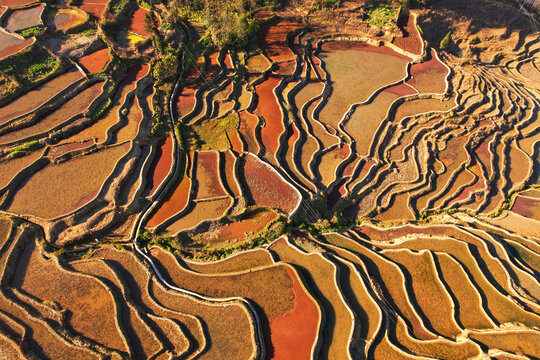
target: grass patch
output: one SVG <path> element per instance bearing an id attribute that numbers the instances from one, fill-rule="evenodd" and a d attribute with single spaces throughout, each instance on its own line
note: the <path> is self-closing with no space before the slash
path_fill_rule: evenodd
<path id="1" fill-rule="evenodd" d="M 108 98 L 102 102 L 99 106 L 94 114 L 93 119 L 96 120 L 101 118 L 111 106 L 112 104 L 112 99 L 110 98 Z"/>
<path id="2" fill-rule="evenodd" d="M 136 44 L 145 40 L 146 40 L 145 38 L 136 34 L 132 32 L 128 32 L 126 35 L 126 37 L 129 41 L 130 43 L 135 44 Z"/>
<path id="3" fill-rule="evenodd" d="M 366 10 L 367 19 L 365 20 L 368 24 L 382 27 L 385 26 L 395 27 L 396 25 L 394 21 L 398 13 L 398 9 L 390 5 L 382 5 L 371 9 Z"/>
<path id="4" fill-rule="evenodd" d="M 25 38 L 34 36 L 38 34 L 43 30 L 43 26 L 36 26 L 20 31 L 20 34 Z"/>
<path id="5" fill-rule="evenodd" d="M 22 85 L 29 85 L 44 78 L 55 71 L 60 67 L 60 63 L 55 58 L 45 51 L 35 46 L 33 46 L 1 61 L 0 62 L 0 72 L 15 77 Z"/>
<path id="6" fill-rule="evenodd" d="M 11 149 L 9 154 L 10 158 L 16 158 L 25 156 L 41 146 L 37 141 L 32 141 L 23 144 Z"/>
<path id="7" fill-rule="evenodd" d="M 190 145 L 202 150 L 219 150 L 217 151 L 225 150 L 230 148 L 230 144 L 226 134 L 229 131 L 237 130 L 239 126 L 239 116 L 235 113 L 222 118 L 209 120 L 199 125 L 193 126 L 190 130 L 189 139 Z"/>

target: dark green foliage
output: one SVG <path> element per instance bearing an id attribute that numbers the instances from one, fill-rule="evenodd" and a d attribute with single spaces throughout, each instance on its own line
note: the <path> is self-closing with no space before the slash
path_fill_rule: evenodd
<path id="1" fill-rule="evenodd" d="M 160 82 L 167 80 L 172 80 L 176 73 L 178 68 L 179 63 L 177 55 L 173 53 L 170 53 L 155 63 L 153 69 L 152 74 L 155 79 Z"/>

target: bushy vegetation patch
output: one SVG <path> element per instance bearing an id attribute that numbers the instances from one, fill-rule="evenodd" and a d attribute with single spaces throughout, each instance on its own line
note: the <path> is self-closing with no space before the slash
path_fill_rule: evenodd
<path id="1" fill-rule="evenodd" d="M 25 37 L 30 37 L 34 36 L 38 34 L 43 30 L 43 26 L 36 26 L 20 31 L 20 34 Z"/>
<path id="2" fill-rule="evenodd" d="M 369 24 L 377 26 L 385 26 L 394 27 L 396 26 L 395 21 L 399 10 L 400 9 L 390 4 L 385 4 L 366 10 L 366 15 L 367 17 L 365 21 Z"/>
<path id="3" fill-rule="evenodd" d="M 18 146 L 11 149 L 9 154 L 10 158 L 16 158 L 25 156 L 34 150 L 42 146 L 36 141 L 31 141 Z"/>
<path id="4" fill-rule="evenodd" d="M 0 72 L 9 76 L 14 76 L 22 85 L 29 85 L 45 77 L 55 71 L 60 67 L 60 63 L 52 56 L 47 52 L 36 46 L 33 46 L 1 61 L 0 62 Z"/>

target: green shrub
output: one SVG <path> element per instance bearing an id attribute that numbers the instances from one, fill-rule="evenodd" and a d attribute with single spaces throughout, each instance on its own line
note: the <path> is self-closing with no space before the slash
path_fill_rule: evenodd
<path id="1" fill-rule="evenodd" d="M 442 50 L 447 50 L 452 43 L 451 32 L 448 32 L 446 36 L 441 40 L 439 47 Z"/>
<path id="2" fill-rule="evenodd" d="M 97 119 L 101 118 L 110 107 L 112 104 L 112 99 L 110 98 L 108 98 L 102 102 L 94 114 L 93 118 L 96 119 Z"/>
<path id="3" fill-rule="evenodd" d="M 128 3 L 127 2 L 123 0 L 120 0 L 115 3 L 115 4 L 111 6 L 111 12 L 115 14 L 119 14 L 120 13 L 124 10 Z"/>
<path id="4" fill-rule="evenodd" d="M 10 158 L 15 158 L 22 157 L 28 154 L 41 146 L 37 141 L 31 141 L 18 146 L 11 149 L 9 154 Z"/>
<path id="5" fill-rule="evenodd" d="M 176 73 L 179 62 L 177 56 L 173 53 L 169 53 L 163 58 L 155 63 L 152 73 L 153 77 L 158 81 L 163 81 L 171 79 Z"/>
<path id="6" fill-rule="evenodd" d="M 160 27 L 161 29 L 166 31 L 171 29 L 172 28 L 172 24 L 169 22 L 163 22 Z"/>
<path id="7" fill-rule="evenodd" d="M 144 1 L 141 1 L 140 4 L 141 7 L 146 9 L 149 10 L 153 10 L 152 6 L 148 3 Z"/>
<path id="8" fill-rule="evenodd" d="M 396 8 L 391 5 L 386 4 L 367 10 L 366 13 L 368 17 L 366 21 L 368 24 L 378 26 L 386 26 L 395 27 L 394 19 L 395 19 L 398 13 L 398 8 Z"/>
<path id="9" fill-rule="evenodd" d="M 43 26 L 36 26 L 20 31 L 20 34 L 24 37 L 30 37 L 34 36 L 38 34 L 43 30 Z"/>

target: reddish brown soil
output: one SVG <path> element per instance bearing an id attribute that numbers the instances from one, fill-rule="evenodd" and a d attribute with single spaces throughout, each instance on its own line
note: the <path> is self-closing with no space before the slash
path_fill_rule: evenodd
<path id="1" fill-rule="evenodd" d="M 281 117 L 280 107 L 279 106 L 273 92 L 274 88 L 278 85 L 281 79 L 278 77 L 272 76 L 256 87 L 256 92 L 258 96 L 258 105 L 256 112 L 264 117 L 266 123 L 261 132 L 262 143 L 267 151 L 272 154 L 275 154 L 279 145 L 278 141 L 280 135 L 284 129 Z"/>
<path id="2" fill-rule="evenodd" d="M 274 61 L 279 61 L 288 59 L 292 59 L 294 55 L 287 45 L 285 41 L 288 33 L 303 26 L 302 24 L 293 22 L 282 21 L 267 28 L 260 33 L 258 41 L 260 48 Z"/>
<path id="3" fill-rule="evenodd" d="M 164 179 L 170 170 L 172 162 L 173 157 L 172 152 L 172 137 L 168 136 L 161 144 L 157 152 L 148 175 L 151 179 L 149 186 L 151 186 L 150 194 L 152 195 Z"/>
<path id="4" fill-rule="evenodd" d="M 404 83 L 399 84 L 386 89 L 384 91 L 398 96 L 401 97 L 416 94 L 417 92 L 411 87 Z"/>
<path id="5" fill-rule="evenodd" d="M 83 76 L 80 72 L 75 69 L 73 69 L 61 75 L 60 75 L 35 89 L 19 97 L 15 100 L 4 107 L 0 108 L 0 125 L 16 117 L 22 115 L 35 109 L 47 101 L 53 96 L 63 89 Z"/>
<path id="6" fill-rule="evenodd" d="M 184 178 L 174 191 L 168 200 L 164 201 L 160 208 L 156 212 L 151 218 L 148 223 L 148 227 L 154 227 L 166 220 L 180 211 L 185 208 L 188 202 L 189 193 L 191 188 L 191 179 L 187 178 Z"/>
<path id="7" fill-rule="evenodd" d="M 247 189 L 256 205 L 263 207 L 275 208 L 287 213 L 291 212 L 296 206 L 299 199 L 298 194 L 273 171 L 268 166 L 264 164 L 255 156 L 248 155 L 243 158 L 244 168 L 243 167 L 244 180 L 247 185 Z"/>
<path id="8" fill-rule="evenodd" d="M 227 136 L 231 145 L 232 150 L 237 154 L 243 153 L 244 149 L 244 145 L 241 139 L 238 131 L 234 130 L 235 131 L 229 131 L 227 132 Z"/>
<path id="9" fill-rule="evenodd" d="M 288 62 L 279 63 L 278 65 L 279 69 L 277 72 L 279 75 L 283 76 L 292 75 L 296 66 L 296 62 L 294 61 L 286 61 Z"/>
<path id="10" fill-rule="evenodd" d="M 434 50 L 432 48 L 431 53 L 431 58 L 427 61 L 417 64 L 412 65 L 410 70 L 411 78 L 406 82 L 413 86 L 421 92 L 426 93 L 441 93 L 445 91 L 445 85 L 446 87 L 445 79 L 449 71 L 437 58 Z"/>
<path id="11" fill-rule="evenodd" d="M 87 141 L 65 144 L 51 148 L 47 155 L 48 156 L 52 157 L 56 157 L 72 151 L 84 149 L 89 147 L 93 145 L 95 141 L 91 140 L 87 140 Z"/>
<path id="12" fill-rule="evenodd" d="M 397 38 L 394 40 L 394 44 L 402 49 L 411 53 L 415 55 L 420 55 L 422 48 L 422 40 L 418 33 L 414 19 L 414 17 L 411 13 L 407 18 L 402 18 L 398 24 L 403 33 L 403 37 Z"/>
<path id="13" fill-rule="evenodd" d="M 540 199 L 531 198 L 522 196 L 517 196 L 513 205 L 511 209 L 512 211 L 528 218 L 534 219 L 540 221 Z"/>
<path id="14" fill-rule="evenodd" d="M 141 36 L 144 37 L 148 37 L 149 33 L 144 29 L 144 22 L 145 16 L 150 12 L 142 7 L 138 7 L 136 11 L 134 12 L 132 16 L 129 30 L 136 34 Z"/>
<path id="15" fill-rule="evenodd" d="M 78 60 L 79 64 L 83 67 L 90 73 L 94 73 L 102 71 L 107 62 L 110 60 L 110 56 L 109 49 L 105 48 L 106 49 L 99 50 L 88 55 L 83 56 Z"/>
<path id="16" fill-rule="evenodd" d="M 272 359 L 311 359 L 311 349 L 317 337 L 317 327 L 319 319 L 319 315 L 315 303 L 306 293 L 295 273 L 289 267 L 287 271 L 293 282 L 292 287 L 294 298 L 294 308 L 281 316 L 276 318 L 269 319 L 270 327 L 271 342 L 273 349 Z"/>
<path id="17" fill-rule="evenodd" d="M 126 77 L 122 80 L 121 84 L 127 85 L 128 84 L 130 85 L 130 89 L 134 88 L 137 81 L 139 80 L 147 74 L 148 74 L 150 67 L 148 64 L 144 64 L 140 65 L 135 65 L 131 67 L 128 69 Z"/>
<path id="18" fill-rule="evenodd" d="M 209 198 L 227 195 L 220 182 L 218 168 L 218 154 L 214 152 L 196 152 L 196 172 L 195 176 L 197 183 L 197 199 Z"/>
<path id="19" fill-rule="evenodd" d="M 36 40 L 34 38 L 22 39 L 19 38 L 14 35 L 8 33 L 0 30 L 0 60 L 4 58 L 14 54 L 20 51 L 28 46 Z"/>
<path id="20" fill-rule="evenodd" d="M 105 8 L 106 4 L 108 0 L 82 0 L 81 5 L 78 7 L 82 10 L 94 16 L 99 19 L 100 19 Z"/>
<path id="21" fill-rule="evenodd" d="M 137 135 L 139 131 L 140 125 L 143 118 L 143 113 L 140 107 L 138 98 L 136 96 L 130 108 L 124 124 L 118 131 L 116 134 L 116 143 L 122 143 L 126 141 L 132 141 Z"/>
<path id="22" fill-rule="evenodd" d="M 198 89 L 202 84 L 202 82 L 198 82 L 194 84 L 184 87 L 181 92 L 177 103 L 177 107 L 179 116 L 183 116 L 187 114 L 192 111 L 196 102 L 195 94 Z"/>
<path id="23" fill-rule="evenodd" d="M 271 211 L 264 211 L 266 212 L 261 212 L 249 218 L 227 224 L 221 227 L 218 231 L 217 236 L 218 237 L 213 239 L 220 242 L 227 241 L 235 242 L 244 240 L 247 234 L 256 234 L 263 230 L 267 224 L 277 218 L 278 214 Z"/>
<path id="24" fill-rule="evenodd" d="M 449 206 L 456 201 L 462 201 L 469 198 L 472 194 L 478 191 L 483 189 L 485 184 L 484 180 L 485 180 L 481 172 L 480 168 L 478 164 L 477 164 L 472 167 L 472 172 L 478 176 L 478 179 L 472 184 L 466 188 L 461 191 L 454 201 L 450 202 Z M 482 197 L 476 197 L 476 203 L 481 203 Z"/>
<path id="25" fill-rule="evenodd" d="M 3 0 L 0 2 L 0 6 L 13 7 L 17 7 L 27 5 L 35 1 L 36 0 Z"/>
<path id="26" fill-rule="evenodd" d="M 41 24 L 41 14 L 43 10 L 45 5 L 41 3 L 41 5 L 34 7 L 21 10 L 17 10 L 13 11 L 7 19 L 5 23 L 5 29 L 11 32 L 14 32 L 26 29 L 32 27 L 37 26 Z"/>

